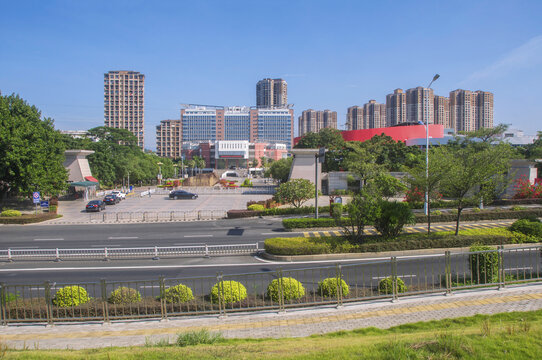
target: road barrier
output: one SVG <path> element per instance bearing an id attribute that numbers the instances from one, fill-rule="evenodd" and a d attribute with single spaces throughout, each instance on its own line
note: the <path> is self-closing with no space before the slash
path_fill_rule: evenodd
<path id="1" fill-rule="evenodd" d="M 220 272 L 215 276 L 172 278 L 161 277 L 156 279 L 136 281 L 112 281 L 100 280 L 82 283 L 58 283 L 50 282 L 20 285 L 0 283 L 0 324 L 34 322 L 97 321 L 108 322 L 112 320 L 148 318 L 165 319 L 176 316 L 213 314 L 224 317 L 229 313 L 264 310 L 285 311 L 290 308 L 323 305 L 339 307 L 346 303 L 374 299 L 388 299 L 395 301 L 406 295 L 438 293 L 450 294 L 458 290 L 472 288 L 502 288 L 511 284 L 542 281 L 541 246 L 532 246 L 505 250 L 502 246 L 495 250 L 453 254 L 448 251 L 442 254 L 404 258 L 390 257 L 355 263 L 296 269 L 279 269 L 272 271 L 225 275 Z M 147 256 L 152 255 L 153 248 L 147 248 Z M 113 252 L 120 249 L 107 249 Z"/>
<path id="2" fill-rule="evenodd" d="M 198 211 L 168 211 L 154 212 L 150 211 L 144 212 L 103 212 L 89 213 L 88 216 L 89 221 L 94 222 L 107 222 L 111 223 L 120 222 L 157 222 L 180 221 L 209 220 L 215 220 L 222 219 L 227 217 L 227 211 L 223 210 L 200 210 Z"/>
<path id="3" fill-rule="evenodd" d="M 130 259 L 151 258 L 156 259 L 168 257 L 211 256 L 239 255 L 257 253 L 259 250 L 257 242 L 253 244 L 243 244 L 209 245 L 205 244 L 189 246 L 166 246 L 122 248 L 112 247 L 81 249 L 14 249 L 0 250 L 0 260 L 8 261 L 25 260 L 52 260 L 56 261 L 67 260 L 92 260 L 101 259 L 105 260 L 122 259 Z"/>

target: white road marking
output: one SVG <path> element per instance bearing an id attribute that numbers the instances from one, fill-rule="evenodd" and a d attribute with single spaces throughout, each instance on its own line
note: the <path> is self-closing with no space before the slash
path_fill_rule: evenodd
<path id="1" fill-rule="evenodd" d="M 275 235 L 280 236 L 282 234 L 303 234 L 303 232 L 287 232 L 282 231 L 278 232 L 266 233 L 261 233 L 261 235 Z"/>
<path id="2" fill-rule="evenodd" d="M 39 249 L 39 247 L 32 246 L 30 247 L 10 247 L 11 250 L 24 249 Z"/>
<path id="3" fill-rule="evenodd" d="M 183 237 L 188 238 L 196 238 L 209 237 L 213 237 L 213 235 L 209 234 L 207 235 L 186 235 Z"/>
<path id="4" fill-rule="evenodd" d="M 399 275 L 396 277 L 401 278 L 412 278 L 417 276 L 418 275 L 411 274 L 409 275 Z M 372 277 L 373 280 L 377 280 L 384 279 L 392 276 L 390 275 L 386 276 L 374 277 Z"/>
<path id="5" fill-rule="evenodd" d="M 119 247 L 122 245 L 114 245 L 106 244 L 108 245 L 103 246 L 105 245 L 91 245 L 92 248 L 102 248 L 109 247 L 107 248 L 112 247 Z"/>
<path id="6" fill-rule="evenodd" d="M 140 237 L 108 237 L 109 240 L 120 239 L 118 240 L 129 239 L 137 239 Z"/>
<path id="7" fill-rule="evenodd" d="M 532 267 L 519 267 L 515 268 L 505 268 L 504 271 L 509 271 L 526 270 L 531 270 L 534 268 Z"/>
<path id="8" fill-rule="evenodd" d="M 50 239 L 41 238 L 37 239 L 34 239 L 34 241 L 61 241 L 65 239 L 63 238 L 52 238 Z"/>

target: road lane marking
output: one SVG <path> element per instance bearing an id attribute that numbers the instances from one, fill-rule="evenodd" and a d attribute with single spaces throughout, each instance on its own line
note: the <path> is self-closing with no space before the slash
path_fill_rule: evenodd
<path id="1" fill-rule="evenodd" d="M 418 276 L 414 274 L 409 274 L 411 275 L 397 275 L 398 278 L 412 278 Z M 388 276 L 372 277 L 372 280 L 378 280 L 388 278 L 392 276 L 390 275 Z"/>
<path id="2" fill-rule="evenodd" d="M 214 235 L 209 234 L 207 235 L 184 235 L 185 238 L 196 238 L 209 237 L 213 237 Z"/>
<path id="3" fill-rule="evenodd" d="M 115 240 L 119 239 L 117 240 L 132 239 L 138 239 L 139 237 L 135 236 L 137 237 L 108 237 L 108 240 Z"/>
<path id="4" fill-rule="evenodd" d="M 534 268 L 532 267 L 519 267 L 515 268 L 505 268 L 504 271 L 510 271 L 527 270 L 531 270 Z"/>
<path id="5" fill-rule="evenodd" d="M 9 249 L 13 250 L 24 249 L 39 249 L 39 247 L 31 246 L 29 247 L 10 247 Z"/>
<path id="6" fill-rule="evenodd" d="M 61 241 L 65 239 L 63 238 L 53 238 L 47 239 L 43 238 L 39 238 L 37 239 L 32 239 L 35 241 Z"/>
<path id="7" fill-rule="evenodd" d="M 116 245 L 106 244 L 108 245 L 91 245 L 92 248 L 98 248 L 115 247 L 119 247 L 122 245 L 118 245 L 114 244 Z"/>

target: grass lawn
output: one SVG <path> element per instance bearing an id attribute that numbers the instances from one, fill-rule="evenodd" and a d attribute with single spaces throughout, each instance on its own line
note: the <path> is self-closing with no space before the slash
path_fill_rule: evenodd
<path id="1" fill-rule="evenodd" d="M 362 359 L 537 359 L 542 350 L 542 310 L 538 311 L 496 314 L 491 316 L 479 315 L 472 317 L 406 324 L 385 330 L 370 328 L 303 338 L 231 340 L 220 339 L 212 345 L 199 344 L 182 347 L 162 342 L 140 347 L 95 349 L 75 351 L 69 350 L 0 350 L 0 358 L 9 359 L 165 359 L 170 358 L 183 359 Z M 185 336 L 180 337 L 197 344 L 198 336 Z"/>

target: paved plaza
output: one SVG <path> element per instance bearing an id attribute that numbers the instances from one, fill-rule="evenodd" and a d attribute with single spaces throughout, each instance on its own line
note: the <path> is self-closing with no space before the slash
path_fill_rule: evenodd
<path id="1" fill-rule="evenodd" d="M 308 309 L 293 309 L 283 313 L 269 312 L 229 314 L 225 317 L 209 316 L 173 318 L 168 321 L 149 320 L 145 321 L 121 321 L 108 324 L 95 323 L 81 324 L 57 324 L 52 327 L 46 327 L 42 324 L 36 325 L 12 325 L 0 327 L 0 339 L 10 347 L 21 348 L 58 349 L 75 349 L 118 346 L 144 345 L 146 340 L 155 340 L 167 338 L 172 342 L 178 333 L 206 329 L 213 332 L 220 332 L 225 338 L 266 338 L 299 337 L 367 327 L 387 328 L 405 323 L 471 316 L 477 314 L 491 314 L 518 311 L 530 311 L 542 309 L 542 284 L 529 284 L 498 290 L 469 290 L 455 293 L 451 296 L 445 296 L 441 294 L 405 297 L 394 303 L 387 300 L 383 300 L 346 304 L 341 308 L 323 307 Z"/>

